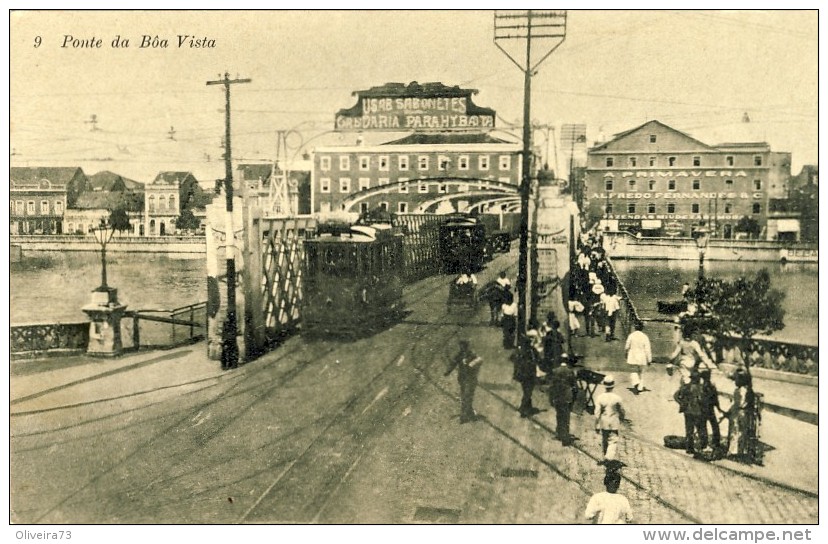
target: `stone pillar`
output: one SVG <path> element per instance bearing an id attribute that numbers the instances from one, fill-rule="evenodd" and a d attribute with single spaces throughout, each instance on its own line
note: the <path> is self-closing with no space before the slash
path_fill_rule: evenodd
<path id="1" fill-rule="evenodd" d="M 95 356 L 112 357 L 120 355 L 123 349 L 121 334 L 121 321 L 127 306 L 120 304 L 117 299 L 117 289 L 109 287 L 101 287 L 92 292 L 92 301 L 81 309 L 90 317 L 89 343 L 87 349 L 87 354 Z"/>
<path id="2" fill-rule="evenodd" d="M 571 217 L 577 217 L 577 208 L 572 208 L 570 198 L 560 195 L 558 186 L 540 186 L 539 191 L 535 229 L 537 244 L 535 249 L 537 253 L 537 280 L 532 289 L 532 316 L 540 323 L 544 323 L 548 312 L 553 311 L 560 324 L 560 330 L 568 344 L 569 338 L 567 312 L 570 259 L 570 249 L 573 242 L 570 238 Z"/>
<path id="3" fill-rule="evenodd" d="M 208 323 L 207 340 L 208 358 L 212 360 L 221 360 L 222 346 L 222 332 L 227 312 L 226 262 L 228 257 L 229 238 L 226 232 L 225 196 L 221 195 L 214 200 L 213 204 L 206 206 L 206 261 L 208 301 L 207 305 Z M 236 294 L 237 340 L 239 347 L 240 363 L 244 361 L 244 291 L 242 287 L 244 264 L 242 256 L 244 223 L 242 216 L 243 203 L 241 198 L 234 196 L 233 209 L 233 224 L 236 232 L 231 234 L 235 238 Z"/>

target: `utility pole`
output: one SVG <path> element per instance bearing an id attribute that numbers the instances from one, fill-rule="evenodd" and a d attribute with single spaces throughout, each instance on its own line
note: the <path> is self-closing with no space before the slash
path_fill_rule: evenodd
<path id="1" fill-rule="evenodd" d="M 225 151 L 224 155 L 226 172 L 224 181 L 226 201 L 226 234 L 227 244 L 226 248 L 227 312 L 222 333 L 222 348 L 221 361 L 222 369 L 230 369 L 238 367 L 239 353 L 237 339 L 236 295 L 235 238 L 233 220 L 233 191 L 231 145 L 231 122 L 230 89 L 231 84 L 250 83 L 251 79 L 231 79 L 226 71 L 223 79 L 207 82 L 206 85 L 225 85 Z"/>
<path id="2" fill-rule="evenodd" d="M 519 189 L 521 208 L 520 219 L 518 275 L 517 279 L 518 301 L 518 334 L 522 336 L 526 333 L 527 314 L 528 250 L 529 197 L 531 192 L 532 160 L 531 144 L 532 128 L 530 112 L 531 96 L 531 78 L 535 73 L 538 66 L 565 40 L 567 10 L 497 10 L 494 16 L 494 44 L 524 73 L 524 109 L 523 130 L 522 177 Z M 520 49 L 514 56 L 500 44 L 510 40 L 525 40 L 525 62 L 518 61 Z M 551 40 L 553 45 L 538 47 L 540 58 L 536 63 L 532 57 L 532 42 L 537 41 L 547 44 Z"/>

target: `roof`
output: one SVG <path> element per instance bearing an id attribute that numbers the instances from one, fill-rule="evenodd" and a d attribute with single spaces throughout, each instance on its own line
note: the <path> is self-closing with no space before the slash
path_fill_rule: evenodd
<path id="1" fill-rule="evenodd" d="M 244 180 L 258 180 L 260 179 L 265 180 L 269 178 L 273 170 L 273 164 L 240 164 L 236 169 L 241 171 Z"/>
<path id="2" fill-rule="evenodd" d="M 652 125 L 657 125 L 663 128 L 681 135 L 706 148 L 710 148 L 710 145 L 706 144 L 684 132 L 678 130 L 657 120 L 650 120 L 636 127 L 614 135 L 612 139 L 606 142 L 604 142 L 592 148 L 591 151 L 597 151 L 605 148 L 612 143 L 621 139 L 633 133 Z"/>
<path id="3" fill-rule="evenodd" d="M 191 172 L 187 171 L 163 171 L 158 173 L 152 184 L 166 184 L 170 185 L 181 184 L 186 180 L 188 176 L 193 178 L 195 181 L 195 178 Z"/>
<path id="4" fill-rule="evenodd" d="M 10 180 L 17 182 L 35 182 L 44 179 L 48 180 L 51 184 L 68 184 L 78 173 L 85 177 L 82 168 L 77 167 L 10 167 Z"/>
<path id="5" fill-rule="evenodd" d="M 441 97 L 453 97 L 467 96 L 478 93 L 478 89 L 462 89 L 458 85 L 452 86 L 447 86 L 440 82 L 431 82 L 420 84 L 415 80 L 407 84 L 396 82 L 390 82 L 380 86 L 374 86 L 367 90 L 355 91 L 351 95 L 358 95 L 364 97 L 430 97 L 434 96 Z"/>
<path id="6" fill-rule="evenodd" d="M 486 133 L 462 133 L 458 134 L 448 133 L 414 133 L 398 140 L 387 142 L 380 145 L 416 145 L 439 144 L 475 144 L 484 143 L 488 144 L 509 143 L 513 143 L 497 138 L 493 137 Z"/>
<path id="7" fill-rule="evenodd" d="M 114 209 L 122 206 L 129 211 L 140 211 L 141 207 L 139 200 L 134 193 L 130 193 L 103 191 L 86 192 L 79 195 L 73 207 L 75 209 Z"/>
<path id="8" fill-rule="evenodd" d="M 144 184 L 122 176 L 116 173 L 109 171 L 101 171 L 89 177 L 90 184 L 93 190 L 98 191 L 111 191 L 114 185 L 120 180 L 126 189 L 131 190 L 137 190 L 142 191 L 144 187 Z"/>

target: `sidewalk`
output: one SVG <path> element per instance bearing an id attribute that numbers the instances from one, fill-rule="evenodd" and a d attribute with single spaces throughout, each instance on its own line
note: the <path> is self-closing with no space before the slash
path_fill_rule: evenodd
<path id="1" fill-rule="evenodd" d="M 783 414 L 786 408 L 803 413 L 815 422 L 818 414 L 818 387 L 781 382 L 763 378 L 754 378 L 756 392 L 762 393 L 766 408 L 763 412 L 759 439 L 766 447 L 763 466 L 748 466 L 725 459 L 712 462 L 723 467 L 754 477 L 812 493 L 818 493 L 818 426 L 793 417 Z M 583 357 L 583 366 L 602 373 L 613 373 L 617 385 L 616 392 L 621 395 L 627 410 L 627 416 L 632 422 L 632 433 L 650 442 L 662 444 L 664 435 L 684 435 L 683 419 L 672 396 L 679 386 L 679 375 L 668 376 L 665 365 L 655 364 L 647 367 L 643 380 L 648 391 L 635 396 L 630 389 L 629 369 L 625 363 L 624 338 L 607 343 L 602 336 L 573 338 L 573 350 Z M 733 383 L 722 371 L 714 371 L 712 380 L 720 392 L 722 407 L 728 408 L 734 387 Z M 721 425 L 723 440 L 727 438 L 727 423 L 725 419 Z"/>

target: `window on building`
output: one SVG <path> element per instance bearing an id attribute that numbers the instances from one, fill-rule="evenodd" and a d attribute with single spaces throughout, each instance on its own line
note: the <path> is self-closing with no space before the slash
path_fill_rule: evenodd
<path id="1" fill-rule="evenodd" d="M 725 187 L 728 188 L 732 188 L 733 186 L 733 180 L 731 179 L 726 179 L 725 182 Z"/>
<path id="2" fill-rule="evenodd" d="M 360 202 L 359 205 L 360 213 L 365 213 L 369 211 L 369 203 L 367 202 Z"/>
<path id="3" fill-rule="evenodd" d="M 761 204 L 759 203 L 754 203 L 752 207 L 752 213 L 755 214 L 760 214 L 761 212 Z"/>
<path id="4" fill-rule="evenodd" d="M 150 212 L 155 212 L 155 196 L 151 194 L 148 198 L 148 208 Z"/>
<path id="5" fill-rule="evenodd" d="M 320 157 L 320 170 L 325 171 L 329 171 L 331 168 L 331 160 L 330 156 L 324 156 Z"/>
<path id="6" fill-rule="evenodd" d="M 359 192 L 360 191 L 366 190 L 370 188 L 370 178 L 364 177 L 360 177 L 358 181 Z"/>
<path id="7" fill-rule="evenodd" d="M 701 157 L 699 156 L 693 156 L 692 163 L 693 161 L 693 166 L 701 166 Z"/>
<path id="8" fill-rule="evenodd" d="M 448 193 L 448 184 L 444 183 L 442 183 L 438 185 L 438 192 L 441 193 L 445 194 Z"/>
<path id="9" fill-rule="evenodd" d="M 169 209 L 174 210 L 176 209 L 176 200 L 175 195 L 169 195 L 168 199 L 168 203 Z"/>
<path id="10" fill-rule="evenodd" d="M 700 180 L 698 179 L 694 179 L 692 182 L 692 189 L 695 190 L 700 190 Z"/>
<path id="11" fill-rule="evenodd" d="M 362 171 L 368 171 L 370 168 L 370 157 L 368 156 L 360 156 L 359 159 L 359 169 Z"/>
<path id="12" fill-rule="evenodd" d="M 351 179 L 346 177 L 341 177 L 343 178 L 339 178 L 339 191 L 342 193 L 349 193 L 351 189 Z"/>
<path id="13" fill-rule="evenodd" d="M 469 190 L 469 185 L 467 184 L 461 184 L 459 185 L 458 186 L 458 192 L 468 192 Z"/>
<path id="14" fill-rule="evenodd" d="M 16 213 L 19 215 L 23 215 L 24 211 L 24 201 L 16 201 Z"/>
<path id="15" fill-rule="evenodd" d="M 691 213 L 696 214 L 698 214 L 700 209 L 700 205 L 697 203 L 692 203 L 691 206 Z"/>
<path id="16" fill-rule="evenodd" d="M 379 156 L 378 159 L 378 169 L 381 171 L 388 171 L 389 169 L 389 165 L 390 161 L 388 156 Z"/>
<path id="17" fill-rule="evenodd" d="M 656 143 L 657 141 L 657 135 L 653 134 L 650 134 L 649 137 L 649 142 L 652 143 Z"/>
<path id="18" fill-rule="evenodd" d="M 339 159 L 339 169 L 342 170 L 349 170 L 350 168 L 350 157 L 346 155 L 347 156 L 340 156 Z"/>
<path id="19" fill-rule="evenodd" d="M 648 159 L 648 162 L 650 167 L 654 167 L 656 164 L 656 157 L 652 156 L 651 155 Z"/>
<path id="20" fill-rule="evenodd" d="M 400 155 L 398 158 L 398 169 L 402 171 L 407 171 L 409 167 L 409 157 L 406 155 Z"/>
<path id="21" fill-rule="evenodd" d="M 167 200 L 165 195 L 159 195 L 158 200 L 158 209 L 161 210 L 166 210 L 167 208 Z"/>
<path id="22" fill-rule="evenodd" d="M 726 165 L 729 166 L 734 166 L 734 156 L 726 156 L 725 159 Z"/>
<path id="23" fill-rule="evenodd" d="M 629 157 L 628 159 L 630 168 L 631 167 L 636 167 L 637 165 L 637 157 Z"/>
<path id="24" fill-rule="evenodd" d="M 670 214 L 674 214 L 675 212 L 675 203 L 668 203 L 667 206 L 667 213 Z"/>
<path id="25" fill-rule="evenodd" d="M 461 170 L 468 170 L 469 168 L 469 156 L 467 155 L 463 155 L 459 157 L 458 158 L 458 168 Z"/>
<path id="26" fill-rule="evenodd" d="M 605 190 L 608 191 L 612 191 L 613 189 L 613 179 L 606 179 L 605 182 Z"/>
<path id="27" fill-rule="evenodd" d="M 656 205 L 653 203 L 648 203 L 648 205 L 647 209 L 649 214 L 655 214 L 656 212 Z"/>
<path id="28" fill-rule="evenodd" d="M 428 170 L 429 166 L 429 157 L 425 155 L 422 155 L 418 156 L 418 169 L 421 170 Z"/>
<path id="29" fill-rule="evenodd" d="M 762 166 L 762 156 L 760 155 L 755 155 L 754 158 L 754 166 Z"/>
<path id="30" fill-rule="evenodd" d="M 399 187 L 399 193 L 409 193 L 408 178 L 399 178 L 398 180 L 401 184 Z"/>
<path id="31" fill-rule="evenodd" d="M 631 190 L 635 190 L 636 186 L 636 180 L 634 179 L 629 179 L 627 183 L 628 183 L 628 189 Z"/>
<path id="32" fill-rule="evenodd" d="M 674 156 L 670 156 L 672 157 L 668 157 L 668 166 L 672 167 L 675 166 L 676 162 L 676 157 Z"/>
<path id="33" fill-rule="evenodd" d="M 379 206 L 380 210 L 384 211 L 388 211 L 389 209 L 389 205 L 387 201 L 383 201 L 379 203 Z"/>
<path id="34" fill-rule="evenodd" d="M 655 180 L 649 180 L 648 183 L 648 190 L 651 191 L 655 190 L 656 183 Z"/>
<path id="35" fill-rule="evenodd" d="M 482 155 L 478 157 L 478 169 L 481 170 L 485 171 L 489 170 L 489 156 L 487 155 Z"/>
<path id="36" fill-rule="evenodd" d="M 634 203 L 628 203 L 627 206 L 627 213 L 633 214 L 636 213 L 636 204 Z"/>
<path id="37" fill-rule="evenodd" d="M 398 213 L 407 213 L 408 211 L 408 206 L 407 202 L 398 202 Z"/>
<path id="38" fill-rule="evenodd" d="M 418 192 L 421 193 L 427 193 L 429 192 L 429 188 L 428 183 L 424 182 L 419 182 L 418 185 Z"/>
<path id="39" fill-rule="evenodd" d="M 40 204 L 40 211 L 41 215 L 45 215 L 49 214 L 49 203 L 47 200 L 43 200 Z"/>
<path id="40" fill-rule="evenodd" d="M 390 181 L 390 179 L 386 177 L 382 177 L 378 179 L 378 185 L 387 185 Z"/>
<path id="41" fill-rule="evenodd" d="M 758 190 L 757 191 L 762 189 L 762 183 L 761 179 L 755 179 L 753 183 L 754 185 L 754 190 Z"/>
<path id="42" fill-rule="evenodd" d="M 449 166 L 449 158 L 446 156 L 442 155 L 438 156 L 438 170 L 443 171 L 445 171 Z"/>
<path id="43" fill-rule="evenodd" d="M 613 204 L 611 203 L 606 203 L 605 206 L 605 213 L 608 214 L 612 214 L 613 212 Z"/>
<path id="44" fill-rule="evenodd" d="M 15 211 L 15 203 L 14 201 L 10 201 L 10 215 L 14 215 Z"/>
<path id="45" fill-rule="evenodd" d="M 330 178 L 321 178 L 320 181 L 320 192 L 323 193 L 329 193 L 330 191 L 331 183 Z"/>
<path id="46" fill-rule="evenodd" d="M 511 156 L 509 155 L 501 155 L 499 158 L 499 169 L 502 170 L 509 170 L 511 167 Z"/>
<path id="47" fill-rule="evenodd" d="M 613 167 L 614 165 L 614 157 L 606 157 L 605 162 L 606 167 Z"/>
<path id="48" fill-rule="evenodd" d="M 674 180 L 668 180 L 668 190 L 672 191 L 676 190 L 676 181 Z"/>
<path id="49" fill-rule="evenodd" d="M 728 214 L 732 213 L 732 204 L 730 203 L 725 203 L 724 209 L 724 213 Z"/>

